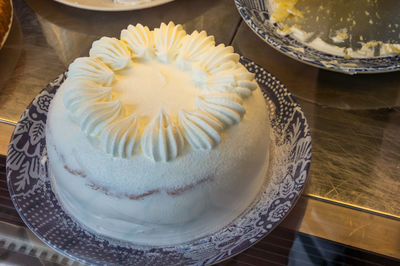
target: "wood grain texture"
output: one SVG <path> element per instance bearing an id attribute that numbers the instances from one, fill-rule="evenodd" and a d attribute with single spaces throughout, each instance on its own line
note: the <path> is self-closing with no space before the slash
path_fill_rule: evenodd
<path id="1" fill-rule="evenodd" d="M 302 196 L 293 210 L 279 226 L 292 230 L 294 230 L 346 245 L 400 259 L 400 229 L 399 220 L 393 219 L 370 213 L 358 209 L 354 209 L 326 202 L 305 196 Z"/>
<path id="2" fill-rule="evenodd" d="M 3 123 L 0 123 L 0 156 L 6 156 L 8 148 L 8 144 L 10 140 L 14 127 L 15 126 Z"/>

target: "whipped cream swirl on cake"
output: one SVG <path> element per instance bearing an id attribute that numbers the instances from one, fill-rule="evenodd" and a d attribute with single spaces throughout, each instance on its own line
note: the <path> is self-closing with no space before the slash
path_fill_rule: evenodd
<path id="1" fill-rule="evenodd" d="M 165 162 L 177 158 L 187 146 L 190 150 L 209 150 L 218 145 L 224 139 L 220 136 L 225 129 L 241 121 L 246 112 L 243 102 L 257 87 L 253 74 L 247 71 L 239 62 L 239 55 L 234 52 L 232 47 L 221 44 L 216 46 L 213 37 L 207 35 L 205 31 L 195 31 L 188 36 L 182 26 L 171 22 L 153 30 L 140 24 L 129 26 L 121 32 L 120 39 L 104 37 L 94 42 L 89 53 L 90 57 L 77 58 L 69 67 L 67 88 L 64 95 L 64 104 L 73 119 L 88 138 L 93 139 L 103 151 L 116 157 L 129 158 L 138 153 L 143 153 L 152 160 Z M 163 68 L 165 64 L 174 65 L 176 69 L 189 77 L 187 82 L 192 83 L 192 91 L 186 93 L 193 95 L 193 102 L 175 112 L 159 107 L 157 114 L 145 113 L 137 109 L 137 105 L 146 105 L 139 98 L 135 103 L 135 89 L 152 90 L 151 86 L 144 89 L 134 82 L 126 82 L 125 88 L 132 96 L 129 104 L 119 100 L 119 96 L 125 93 L 116 84 L 130 74 L 151 73 L 160 82 L 155 85 L 161 94 L 171 79 Z"/>

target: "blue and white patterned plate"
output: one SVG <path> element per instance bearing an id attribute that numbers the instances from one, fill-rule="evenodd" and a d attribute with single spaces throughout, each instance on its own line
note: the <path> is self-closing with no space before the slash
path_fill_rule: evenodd
<path id="1" fill-rule="evenodd" d="M 277 32 L 277 25 L 269 22 L 270 15 L 266 4 L 267 0 L 234 0 L 240 14 L 248 26 L 263 40 L 277 50 L 292 58 L 312 66 L 348 74 L 365 73 L 378 73 L 395 71 L 400 70 L 400 56 L 375 57 L 367 58 L 346 58 L 326 53 L 310 47 L 306 44 L 295 39 L 290 36 L 283 36 Z"/>
<path id="2" fill-rule="evenodd" d="M 260 194 L 254 205 L 232 223 L 221 230 L 209 236 L 176 246 L 164 247 L 150 247 L 140 246 L 130 243 L 119 243 L 96 235 L 82 227 L 63 211 L 51 189 L 49 178 L 45 137 L 46 117 L 50 103 L 57 90 L 67 76 L 63 73 L 38 94 L 22 115 L 14 131 L 9 147 L 6 166 L 8 186 L 14 205 L 27 226 L 48 245 L 67 256 L 82 262 L 93 264 L 150 265 L 195 265 L 211 264 L 229 258 L 249 247 L 269 233 L 288 213 L 299 197 L 305 185 L 311 159 L 311 136 L 305 117 L 299 105 L 284 85 L 271 74 L 250 60 L 242 57 L 241 61 L 250 71 L 255 73 L 270 111 L 271 135 L 271 157 L 269 173 L 270 182 Z"/>

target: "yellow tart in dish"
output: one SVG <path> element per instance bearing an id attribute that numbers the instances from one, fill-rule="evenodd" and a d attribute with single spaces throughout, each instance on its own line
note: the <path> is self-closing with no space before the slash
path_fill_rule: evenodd
<path id="1" fill-rule="evenodd" d="M 239 63 L 239 57 L 230 46 L 216 45 L 213 36 L 208 36 L 205 31 L 187 34 L 181 26 L 171 22 L 153 30 L 141 25 L 129 26 L 121 32 L 120 39 L 104 37 L 94 42 L 88 57 L 77 58 L 69 67 L 67 79 L 57 92 L 51 104 L 47 118 L 46 139 L 51 173 L 52 187 L 64 209 L 89 230 L 115 239 L 146 245 L 174 245 L 211 234 L 232 222 L 252 204 L 265 183 L 268 163 L 269 132 L 268 113 L 262 94 L 252 74 Z"/>
<path id="2" fill-rule="evenodd" d="M 369 58 L 376 57 L 395 56 L 400 54 L 400 45 L 397 30 L 400 26 L 394 22 L 388 23 L 388 20 L 384 20 L 385 16 L 395 16 L 396 11 L 384 13 L 386 9 L 383 1 L 354 1 L 354 3 L 347 1 L 342 1 L 278 0 L 271 0 L 266 2 L 270 13 L 270 23 L 277 23 L 277 33 L 284 35 L 289 35 L 315 49 L 330 54 L 338 56 L 342 56 L 346 59 L 357 58 Z M 323 25 L 320 30 L 315 24 L 319 24 Z M 384 34 L 377 34 L 381 32 L 382 30 Z"/>
<path id="3" fill-rule="evenodd" d="M 0 0 L 0 48 L 1 48 L 5 41 L 11 26 L 12 18 L 12 6 L 10 0 Z"/>

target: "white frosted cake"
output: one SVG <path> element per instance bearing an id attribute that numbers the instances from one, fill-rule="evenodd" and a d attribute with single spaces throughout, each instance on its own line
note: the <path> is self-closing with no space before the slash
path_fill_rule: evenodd
<path id="1" fill-rule="evenodd" d="M 222 44 L 216 46 L 213 36 L 208 36 L 204 31 L 187 34 L 181 26 L 170 22 L 152 30 L 139 24 L 122 30 L 120 39 L 104 37 L 94 42 L 88 57 L 77 58 L 69 67 L 68 77 L 56 93 L 49 109 L 46 132 L 47 149 L 51 172 L 52 187 L 65 210 L 80 223 L 92 231 L 115 239 L 147 245 L 173 245 L 211 234 L 232 222 L 252 204 L 266 180 L 269 140 L 269 128 L 266 105 L 254 77 L 239 62 L 239 56 L 233 52 L 233 48 Z"/>

